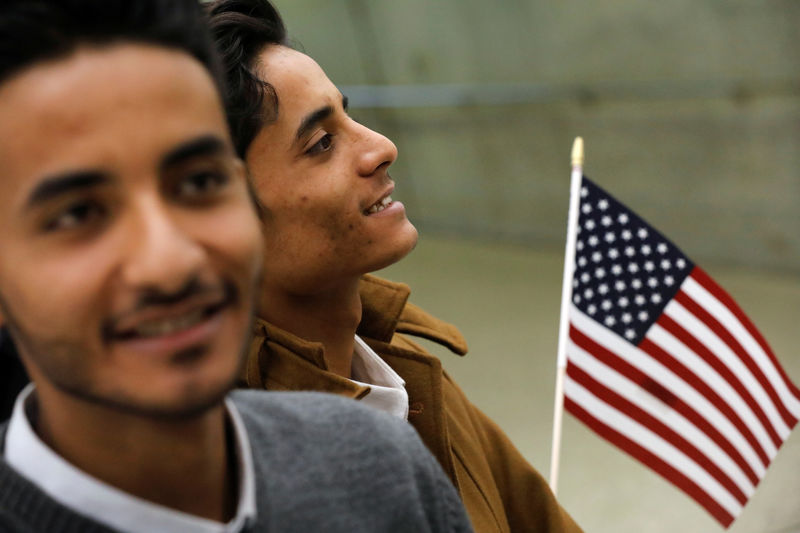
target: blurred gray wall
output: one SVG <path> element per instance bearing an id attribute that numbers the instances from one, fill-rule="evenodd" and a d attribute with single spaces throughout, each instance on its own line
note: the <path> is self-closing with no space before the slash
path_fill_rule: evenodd
<path id="1" fill-rule="evenodd" d="M 565 230 L 570 147 L 573 137 L 581 134 L 586 142 L 586 173 L 677 242 L 694 259 L 800 273 L 800 3 L 796 0 L 757 2 L 740 0 L 651 2 L 612 0 L 601 2 L 509 0 L 491 2 L 472 0 L 276 0 L 294 39 L 351 98 L 354 117 L 394 139 L 401 153 L 392 173 L 398 183 L 397 196 L 406 202 L 411 218 L 423 231 L 561 247 Z"/>

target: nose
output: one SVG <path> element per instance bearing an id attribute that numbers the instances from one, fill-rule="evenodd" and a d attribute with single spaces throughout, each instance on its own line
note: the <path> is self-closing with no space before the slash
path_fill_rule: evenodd
<path id="1" fill-rule="evenodd" d="M 358 172 L 361 177 L 370 177 L 380 170 L 384 171 L 397 159 L 398 153 L 397 148 L 391 140 L 381 134 L 366 127 L 360 124 L 355 123 L 358 130 L 359 153 L 358 162 Z"/>
<path id="2" fill-rule="evenodd" d="M 133 214 L 129 232 L 125 237 L 129 248 L 123 268 L 123 279 L 128 287 L 138 290 L 153 290 L 167 294 L 178 292 L 200 273 L 206 261 L 206 252 L 202 245 L 194 239 L 187 225 L 188 221 L 181 222 L 180 217 L 171 213 L 169 207 L 155 201 L 139 206 Z"/>

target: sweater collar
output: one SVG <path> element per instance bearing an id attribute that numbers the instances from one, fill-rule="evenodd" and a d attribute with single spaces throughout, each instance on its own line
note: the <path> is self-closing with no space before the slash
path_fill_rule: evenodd
<path id="1" fill-rule="evenodd" d="M 158 531 L 174 533 L 232 533 L 242 530 L 256 515 L 254 465 L 247 431 L 234 403 L 226 398 L 225 405 L 237 456 L 239 485 L 237 511 L 235 517 L 227 523 L 217 522 L 172 509 L 138 498 L 87 474 L 63 459 L 47 446 L 33 431 L 26 412 L 26 402 L 34 392 L 33 384 L 29 384 L 18 397 L 5 437 L 2 456 L 5 462 L 45 494 L 61 505 L 66 515 L 70 510 L 119 531 Z"/>

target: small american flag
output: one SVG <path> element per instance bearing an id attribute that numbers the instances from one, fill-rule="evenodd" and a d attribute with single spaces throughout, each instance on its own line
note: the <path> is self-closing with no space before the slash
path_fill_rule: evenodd
<path id="1" fill-rule="evenodd" d="M 659 232 L 584 176 L 582 181 L 572 294 L 565 386 L 565 408 L 602 437 L 636 458 L 685 492 L 727 528 L 737 517 L 800 416 L 800 392 L 787 376 L 762 336 L 725 291 Z"/>

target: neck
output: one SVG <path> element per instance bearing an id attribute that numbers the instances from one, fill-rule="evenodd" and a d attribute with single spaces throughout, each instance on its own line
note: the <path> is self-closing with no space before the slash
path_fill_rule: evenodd
<path id="1" fill-rule="evenodd" d="M 328 370 L 346 378 L 350 378 L 355 333 L 361 320 L 362 307 L 359 292 L 359 278 L 333 288 L 310 294 L 300 294 L 277 287 L 268 286 L 263 289 L 259 315 L 267 321 L 285 330 L 306 340 L 323 343 Z"/>
<path id="2" fill-rule="evenodd" d="M 225 523 L 234 515 L 237 497 L 235 468 L 229 458 L 235 452 L 229 448 L 226 437 L 226 414 L 222 403 L 202 414 L 186 419 L 156 419 L 85 401 L 41 386 L 37 389 L 38 415 L 32 420 L 35 430 L 42 440 L 63 458 L 84 472 L 130 494 L 175 510 Z"/>

